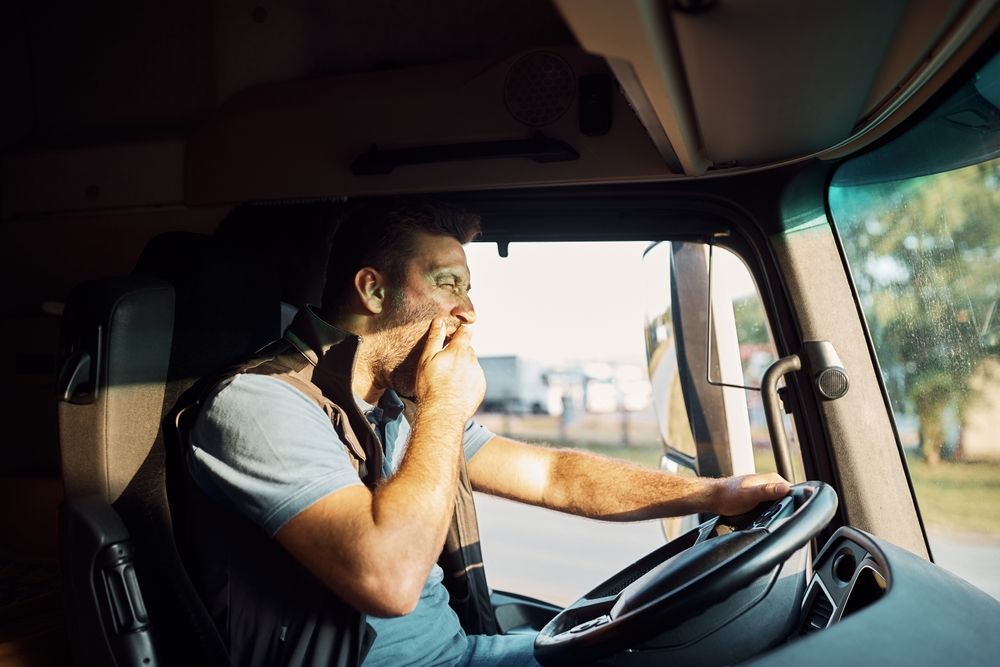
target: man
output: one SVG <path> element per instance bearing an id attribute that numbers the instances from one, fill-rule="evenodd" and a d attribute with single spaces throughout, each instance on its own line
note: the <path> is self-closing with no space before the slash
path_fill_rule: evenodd
<path id="1" fill-rule="evenodd" d="M 464 519 L 455 497 L 467 478 L 475 490 L 578 515 L 611 520 L 640 520 L 705 511 L 733 516 L 788 493 L 788 484 L 774 475 L 715 480 L 682 478 L 581 452 L 535 446 L 497 436 L 470 420 L 483 398 L 486 383 L 470 341 L 476 314 L 470 298 L 471 279 L 462 245 L 479 233 L 479 218 L 443 205 L 417 201 L 389 201 L 361 206 L 349 215 L 336 235 L 321 309 L 300 311 L 280 348 L 217 384 L 205 401 L 190 436 L 188 463 L 193 478 L 202 491 L 259 527 L 336 598 L 364 615 L 376 634 L 364 664 L 533 664 L 531 637 L 466 635 L 450 606 L 438 560 L 447 538 Z M 244 619 L 258 603 L 239 605 L 228 587 L 223 626 L 243 623 L 242 641 L 260 641 L 259 634 L 277 634 L 278 640 L 244 655 L 248 663 L 267 659 L 295 662 L 294 651 L 315 651 L 314 621 Z M 403 417 L 400 396 L 413 400 L 411 419 Z M 259 565 L 260 581 L 285 567 Z M 477 567 L 468 561 L 453 573 L 461 578 Z M 245 558 L 256 558 L 257 548 L 246 548 Z M 274 648 L 291 640 L 299 649 Z"/>

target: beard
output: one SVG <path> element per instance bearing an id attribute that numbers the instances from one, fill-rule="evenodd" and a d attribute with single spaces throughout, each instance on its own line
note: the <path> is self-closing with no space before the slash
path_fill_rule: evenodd
<path id="1" fill-rule="evenodd" d="M 423 351 L 431 320 L 440 315 L 440 307 L 432 303 L 413 304 L 398 294 L 388 302 L 387 308 L 376 329 L 368 338 L 371 342 L 369 357 L 375 383 L 384 388 L 393 390 L 402 397 L 413 400 L 415 389 L 416 374 L 420 358 Z M 448 322 L 448 330 L 454 330 L 458 325 Z"/>

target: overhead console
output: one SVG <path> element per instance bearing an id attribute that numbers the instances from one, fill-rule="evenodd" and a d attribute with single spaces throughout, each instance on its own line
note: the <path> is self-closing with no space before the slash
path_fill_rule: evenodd
<path id="1" fill-rule="evenodd" d="M 185 201 L 190 205 L 250 200 L 491 188 L 628 181 L 661 180 L 679 172 L 679 164 L 664 159 L 624 97 L 604 60 L 570 46 L 529 50 L 502 61 L 482 61 L 393 69 L 254 87 L 233 97 L 188 140 L 185 152 Z"/>

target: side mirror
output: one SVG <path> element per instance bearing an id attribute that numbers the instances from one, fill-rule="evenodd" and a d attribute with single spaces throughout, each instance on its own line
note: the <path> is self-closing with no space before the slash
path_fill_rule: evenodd
<path id="1" fill-rule="evenodd" d="M 747 391 L 758 392 L 762 372 L 773 360 L 773 350 L 755 286 L 744 264 L 732 253 L 701 242 L 675 241 L 653 244 L 644 255 L 644 271 L 648 296 L 645 333 L 648 366 L 652 386 L 654 407 L 666 455 L 676 462 L 682 458 L 671 453 L 678 452 L 693 460 L 696 473 L 713 477 L 754 471 L 751 447 L 752 438 Z M 758 386 L 747 386 L 747 380 L 756 381 Z"/>

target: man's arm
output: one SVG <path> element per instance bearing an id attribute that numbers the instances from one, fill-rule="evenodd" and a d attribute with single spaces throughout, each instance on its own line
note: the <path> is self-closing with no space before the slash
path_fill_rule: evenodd
<path id="1" fill-rule="evenodd" d="M 479 451 L 469 464 L 470 479 L 476 490 L 542 507 L 597 519 L 623 521 L 652 519 L 701 512 L 734 515 L 748 511 L 761 502 L 778 499 L 788 493 L 789 484 L 775 474 L 742 476 L 718 479 L 683 477 L 666 472 L 653 470 L 587 452 L 532 445 L 496 436 Z"/>
<path id="2" fill-rule="evenodd" d="M 443 323 L 433 323 L 418 371 L 416 389 L 419 404 L 411 428 L 409 446 L 397 473 L 373 492 L 362 486 L 351 486 L 330 494 L 289 520 L 275 536 L 285 549 L 348 603 L 363 612 L 381 616 L 399 616 L 414 610 L 429 572 L 440 553 L 452 514 L 465 423 L 482 399 L 486 385 L 471 346 L 469 332 L 461 327 L 445 348 Z"/>

